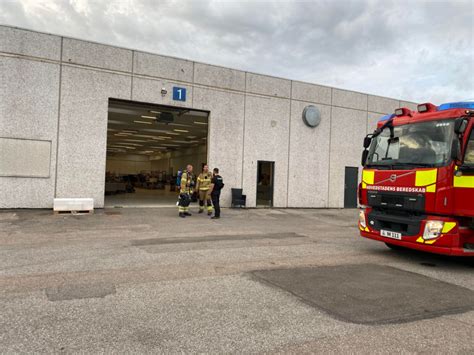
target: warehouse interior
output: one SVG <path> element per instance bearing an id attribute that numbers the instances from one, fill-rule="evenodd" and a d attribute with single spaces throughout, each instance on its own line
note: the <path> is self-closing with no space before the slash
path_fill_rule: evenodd
<path id="1" fill-rule="evenodd" d="M 209 112 L 185 108 L 120 100 L 110 99 L 108 113 L 106 170 L 105 179 L 105 207 L 167 207 L 176 205 L 178 195 L 176 185 L 177 173 L 189 164 L 193 164 L 195 172 L 199 172 L 207 160 L 207 148 Z"/>

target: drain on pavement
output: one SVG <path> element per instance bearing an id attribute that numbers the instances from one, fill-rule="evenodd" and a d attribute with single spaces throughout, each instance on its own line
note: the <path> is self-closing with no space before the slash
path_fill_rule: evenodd
<path id="1" fill-rule="evenodd" d="M 334 317 L 351 323 L 368 324 L 377 324 L 400 323 L 474 310 L 474 292 L 468 289 L 417 274 L 386 266 L 367 264 L 349 265 L 253 271 L 252 275 L 260 281 L 280 288 L 298 297 L 305 302 L 321 309 Z"/>

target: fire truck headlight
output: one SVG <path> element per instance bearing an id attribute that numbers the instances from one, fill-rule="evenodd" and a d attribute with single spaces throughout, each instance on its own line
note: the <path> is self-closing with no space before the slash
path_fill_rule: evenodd
<path id="1" fill-rule="evenodd" d="M 359 213 L 359 223 L 362 228 L 366 228 L 367 227 L 366 222 L 365 214 L 364 210 L 360 210 Z"/>
<path id="2" fill-rule="evenodd" d="M 442 230 L 444 226 L 444 222 L 442 221 L 427 221 L 425 227 L 423 237 L 423 239 L 427 240 L 437 238 L 441 235 Z"/>

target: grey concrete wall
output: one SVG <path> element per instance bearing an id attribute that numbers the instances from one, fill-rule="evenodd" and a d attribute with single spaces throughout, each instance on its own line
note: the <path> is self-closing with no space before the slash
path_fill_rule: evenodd
<path id="1" fill-rule="evenodd" d="M 1 84 L 0 107 L 0 137 L 51 141 L 51 170 L 49 177 L 0 177 L 0 208 L 23 207 L 51 207 L 54 197 L 94 197 L 96 207 L 103 207 L 108 98 L 116 98 L 210 110 L 208 159 L 211 166 L 220 168 L 226 184 L 222 197 L 223 206 L 230 206 L 230 188 L 242 187 L 247 195 L 249 207 L 255 206 L 256 196 L 257 160 L 275 161 L 275 180 L 274 203 L 275 207 L 343 207 L 345 166 L 359 166 L 362 139 L 366 133 L 373 130 L 379 117 L 401 106 L 414 107 L 413 103 L 263 75 L 74 39 L 8 27 L 0 25 L 0 64 Z M 305 126 L 300 115 L 307 104 L 317 105 L 322 112 L 322 123 L 314 129 Z M 172 86 L 187 87 L 187 102 L 176 102 L 171 99 Z M 164 97 L 160 92 L 162 87 L 169 91 Z"/>
<path id="2" fill-rule="evenodd" d="M 328 196 L 329 176 L 329 157 L 330 139 L 331 107 L 313 102 L 301 101 L 293 100 L 291 106 L 290 138 L 289 157 L 288 188 L 288 207 L 297 207 L 324 208 L 329 206 Z M 306 126 L 301 118 L 303 110 L 309 103 L 318 107 L 321 113 L 322 120 L 320 125 L 315 129 L 311 129 Z"/>
<path id="3" fill-rule="evenodd" d="M 231 201 L 230 189 L 233 187 L 242 187 L 242 182 L 244 127 L 244 116 L 245 98 L 244 93 L 219 90 L 203 87 L 195 87 L 194 103 L 194 107 L 198 109 L 205 109 L 210 111 L 209 121 L 208 144 L 208 164 L 212 167 L 218 167 L 221 174 L 224 178 L 226 189 L 223 190 L 221 199 L 223 206 L 229 206 Z"/>
<path id="4" fill-rule="evenodd" d="M 56 63 L 34 61 L 16 57 L 9 57 L 1 56 L 0 61 L 0 137 L 47 141 L 51 142 L 50 168 L 49 175 L 36 178 L 24 176 L 20 177 L 0 177 L 0 208 L 31 208 L 52 207 L 55 185 L 57 134 L 60 65 Z M 42 54 L 39 47 L 28 51 L 47 56 L 53 49 L 47 48 Z M 19 152 L 12 160 L 24 158 L 23 154 Z M 34 35 L 35 40 L 39 37 Z M 33 169 L 31 175 L 34 175 Z"/>
<path id="5" fill-rule="evenodd" d="M 129 99 L 131 94 L 130 77 L 125 75 L 104 72 L 82 68 L 65 66 L 62 70 L 59 130 L 56 197 L 93 197 L 96 207 L 102 207 L 104 203 L 104 185 L 106 161 L 107 119 L 108 113 L 108 101 L 110 97 L 121 99 Z"/>
<path id="6" fill-rule="evenodd" d="M 51 141 L 34 139 L 4 138 L 0 138 L 0 176 L 5 177 L 16 177 L 49 178 L 51 167 Z"/>
<path id="7" fill-rule="evenodd" d="M 167 79 L 161 79 L 138 77 L 133 77 L 132 89 L 131 91 L 132 95 L 131 100 L 157 104 L 161 104 L 184 107 L 192 107 L 193 101 L 193 87 L 191 84 L 183 83 Z M 179 102 L 173 101 L 171 91 L 173 86 L 185 87 L 187 91 L 187 98 L 186 102 Z M 168 93 L 165 97 L 160 94 L 162 88 L 168 89 Z"/>
<path id="8" fill-rule="evenodd" d="M 366 135 L 367 127 L 367 112 L 348 108 L 332 107 L 331 120 L 331 141 L 329 161 L 329 206 L 342 208 L 344 199 L 344 187 L 345 167 L 356 167 L 360 168 L 360 160 L 362 149 L 362 138 Z"/>
<path id="9" fill-rule="evenodd" d="M 58 36 L 40 33 L 32 31 L 22 30 L 6 26 L 0 26 L 0 52 L 31 57 L 39 59 L 55 60 L 56 61 L 60 60 L 61 56 L 61 45 L 62 37 Z"/>
<path id="10" fill-rule="evenodd" d="M 247 196 L 247 200 L 250 206 L 256 206 L 257 164 L 258 161 L 275 161 L 274 182 L 274 196 L 273 205 L 276 207 L 287 207 L 287 188 L 289 132 L 290 100 L 286 99 L 271 97 L 263 97 L 247 95 L 245 106 L 244 153 L 244 161 L 242 187 Z M 266 81 L 267 85 L 271 85 L 270 81 Z M 262 88 L 262 91 L 267 89 Z"/>

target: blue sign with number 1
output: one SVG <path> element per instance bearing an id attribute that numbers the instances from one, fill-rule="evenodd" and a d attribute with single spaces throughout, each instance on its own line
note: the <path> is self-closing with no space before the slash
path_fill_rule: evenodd
<path id="1" fill-rule="evenodd" d="M 178 101 L 186 101 L 186 88 L 178 87 L 173 87 L 173 100 Z"/>

